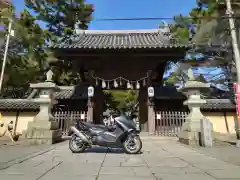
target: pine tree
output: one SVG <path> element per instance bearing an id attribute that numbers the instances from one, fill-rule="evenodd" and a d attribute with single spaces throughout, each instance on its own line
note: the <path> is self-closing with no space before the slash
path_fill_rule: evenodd
<path id="1" fill-rule="evenodd" d="M 0 95 L 7 96 L 14 94 L 20 94 L 14 90 L 17 89 L 19 92 L 19 87 L 25 88 L 29 88 L 29 83 L 38 81 L 38 78 L 43 75 L 43 70 L 47 63 L 47 57 L 45 45 L 45 40 L 49 33 L 47 30 L 42 30 L 36 22 L 36 18 L 29 13 L 26 9 L 18 15 L 17 15 L 13 6 L 8 7 L 10 8 L 1 9 L 0 16 L 0 23 L 4 28 L 0 36 L 3 41 L 1 48 L 0 55 L 2 58 L 5 47 L 4 41 L 6 33 L 8 33 L 8 27 L 9 19 L 13 21 L 12 28 L 14 31 L 14 36 L 11 36 L 10 39 L 9 48 L 7 56 L 7 61 L 4 78 L 4 88 L 6 91 Z M 7 89 L 11 90 L 9 95 Z"/>
<path id="2" fill-rule="evenodd" d="M 54 43 L 58 40 L 63 37 L 67 37 L 73 34 L 76 28 L 86 30 L 89 24 L 92 19 L 92 14 L 94 10 L 93 5 L 85 2 L 85 0 L 25 0 L 26 6 L 31 10 L 35 12 L 37 20 L 41 21 L 45 24 L 47 29 L 50 33 L 47 40 Z M 54 73 L 55 74 L 54 79 L 55 82 L 60 85 L 74 85 L 79 79 L 77 73 L 72 71 L 72 63 L 68 61 L 63 60 L 59 60 L 56 66 L 53 67 Z M 54 53 L 50 52 L 49 54 L 52 54 L 54 57 Z"/>
<path id="3" fill-rule="evenodd" d="M 28 8 L 32 10 L 37 14 L 36 18 L 41 21 L 42 21 L 47 24 L 46 25 L 47 29 L 54 35 L 58 37 L 61 37 L 65 35 L 69 35 L 73 33 L 74 31 L 75 25 L 76 25 L 81 29 L 88 29 L 88 24 L 91 22 L 92 18 L 92 14 L 94 10 L 93 5 L 91 4 L 86 3 L 85 0 L 25 0 L 25 3 Z"/>

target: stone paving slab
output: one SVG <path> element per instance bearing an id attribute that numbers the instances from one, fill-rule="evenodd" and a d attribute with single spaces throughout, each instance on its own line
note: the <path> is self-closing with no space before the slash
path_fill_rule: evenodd
<path id="1" fill-rule="evenodd" d="M 101 164 L 78 164 L 64 163 L 63 161 L 63 163 L 51 171 L 49 174 L 56 174 L 67 175 L 82 176 L 97 176 L 100 170 Z"/>
<path id="2" fill-rule="evenodd" d="M 215 142 L 212 148 L 208 148 L 198 147 L 194 146 L 193 149 L 197 150 L 198 152 L 203 153 L 222 160 L 226 162 L 227 162 L 240 166 L 240 157 L 239 148 L 236 147 L 236 145 L 232 145 L 228 143 L 222 142 Z"/>
<path id="3" fill-rule="evenodd" d="M 95 180 L 98 178 L 95 176 L 81 176 L 77 175 L 79 176 L 70 175 L 66 176 L 64 174 L 64 176 L 56 174 L 52 175 L 47 175 L 40 179 L 43 180 Z"/>
<path id="4" fill-rule="evenodd" d="M 46 145 L 30 146 L 25 144 L 17 144 L 19 145 L 8 146 L 8 145 L 0 147 L 0 170 L 13 165 L 27 160 L 42 154 L 46 152 L 50 151 L 56 147 L 52 146 Z"/>
<path id="5" fill-rule="evenodd" d="M 156 178 L 152 176 L 148 177 L 140 177 L 124 176 L 108 175 L 103 175 L 99 176 L 97 180 L 156 180 Z"/>
<path id="6" fill-rule="evenodd" d="M 210 176 L 206 174 L 185 174 L 175 175 L 169 174 L 165 174 L 163 175 L 157 176 L 159 179 L 164 180 L 216 180 L 215 178 Z"/>
<path id="7" fill-rule="evenodd" d="M 118 150 L 113 150 L 109 152 L 104 148 L 96 148 L 89 150 L 89 152 L 78 154 L 73 154 L 69 151 L 67 142 L 58 145 L 50 151 L 22 162 L 15 164 L 8 168 L 0 171 L 0 179 L 11 180 L 11 179 L 26 180 L 50 180 L 54 179 L 63 180 L 69 179 L 73 180 L 77 179 L 86 180 L 170 180 L 176 179 L 183 180 L 215 180 L 240 179 L 240 167 L 232 164 L 227 163 L 215 158 L 207 156 L 203 154 L 176 142 L 175 140 L 161 138 L 160 140 L 154 139 L 144 137 L 143 144 L 143 153 L 136 155 L 130 155 L 122 153 Z"/>
<path id="8" fill-rule="evenodd" d="M 201 170 L 197 168 L 192 166 L 187 166 L 189 167 L 181 168 L 177 168 L 161 167 L 162 168 L 156 167 L 151 167 L 150 170 L 152 173 L 158 176 L 167 174 L 176 175 L 193 174 L 200 174 L 204 172 L 202 171 Z"/>
<path id="9" fill-rule="evenodd" d="M 220 169 L 216 170 L 209 170 L 207 171 L 209 175 L 213 176 L 213 177 L 221 179 L 223 178 L 227 179 L 225 178 L 232 179 L 240 179 L 240 173 L 239 169 L 229 169 L 225 170 L 227 169 L 221 170 L 223 169 L 219 170 Z"/>

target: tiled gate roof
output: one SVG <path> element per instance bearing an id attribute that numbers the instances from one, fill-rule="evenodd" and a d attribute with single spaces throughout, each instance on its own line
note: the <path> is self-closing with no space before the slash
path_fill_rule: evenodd
<path id="1" fill-rule="evenodd" d="M 76 34 L 72 35 L 72 36 L 61 39 L 59 43 L 52 45 L 51 48 L 71 48 L 92 49 L 134 49 L 141 48 L 145 49 L 154 48 L 185 48 L 189 45 L 181 45 L 173 43 L 169 37 L 169 35 L 161 29 L 150 29 L 148 30 L 107 30 L 109 31 L 103 30 L 81 30 Z"/>

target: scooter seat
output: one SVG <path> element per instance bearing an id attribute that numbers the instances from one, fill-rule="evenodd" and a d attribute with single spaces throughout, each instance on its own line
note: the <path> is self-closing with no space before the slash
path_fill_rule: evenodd
<path id="1" fill-rule="evenodd" d="M 86 127 L 91 128 L 96 128 L 106 130 L 111 132 L 115 130 L 115 126 L 107 126 L 99 124 L 94 124 L 86 122 L 82 122 Z"/>
<path id="2" fill-rule="evenodd" d="M 94 124 L 86 122 L 82 122 L 84 125 L 90 128 L 95 128 L 108 129 L 105 125 L 98 124 Z"/>

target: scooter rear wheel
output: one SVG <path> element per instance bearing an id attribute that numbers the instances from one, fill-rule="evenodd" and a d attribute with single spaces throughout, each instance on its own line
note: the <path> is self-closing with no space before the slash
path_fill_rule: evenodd
<path id="1" fill-rule="evenodd" d="M 140 152 L 142 148 L 142 142 L 139 136 L 133 136 L 129 135 L 123 142 L 123 147 L 126 153 L 129 154 L 136 154 Z"/>
<path id="2" fill-rule="evenodd" d="M 85 144 L 84 144 L 80 138 L 75 135 L 72 135 L 71 139 L 69 141 L 69 148 L 72 152 L 73 153 L 80 153 L 85 152 L 86 148 Z"/>

